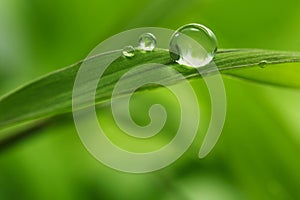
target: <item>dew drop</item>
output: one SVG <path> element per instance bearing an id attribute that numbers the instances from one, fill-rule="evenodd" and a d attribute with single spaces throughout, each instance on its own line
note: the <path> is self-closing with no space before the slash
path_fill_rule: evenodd
<path id="1" fill-rule="evenodd" d="M 146 51 L 151 51 L 155 48 L 156 44 L 156 39 L 154 35 L 150 33 L 146 33 L 142 34 L 139 38 L 138 42 L 139 44 L 139 48 Z"/>
<path id="2" fill-rule="evenodd" d="M 130 46 L 125 46 L 122 51 L 122 54 L 126 57 L 133 57 L 135 55 L 135 51 L 134 47 Z"/>
<path id="3" fill-rule="evenodd" d="M 260 68 L 263 68 L 269 63 L 265 60 L 263 60 L 259 62 L 258 65 Z"/>
<path id="4" fill-rule="evenodd" d="M 199 67 L 204 66 L 211 62 L 215 55 L 217 51 L 217 41 L 216 37 L 212 31 L 206 27 L 202 25 L 193 23 L 194 24 L 188 24 L 183 26 L 176 30 L 172 37 L 170 41 L 169 49 L 171 58 L 178 63 L 184 65 L 194 67 Z"/>

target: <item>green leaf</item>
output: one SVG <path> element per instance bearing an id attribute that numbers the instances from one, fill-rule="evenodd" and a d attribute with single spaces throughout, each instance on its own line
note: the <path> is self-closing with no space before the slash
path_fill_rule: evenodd
<path id="1" fill-rule="evenodd" d="M 300 88 L 300 64 L 297 62 L 300 62 L 300 53 L 285 52 L 265 50 L 246 50 L 240 50 L 229 52 L 225 52 L 225 54 L 217 56 L 215 61 L 221 73 L 224 74 L 240 78 L 258 82 L 268 84 L 293 88 Z"/>
<path id="2" fill-rule="evenodd" d="M 45 118 L 71 112 L 72 108 L 72 92 L 75 78 L 82 62 L 78 63 L 51 73 L 23 86 L 16 90 L 0 98 L 0 130 L 12 126 L 31 120 Z M 300 88 L 300 64 L 295 62 L 300 62 L 300 53 L 283 52 L 264 50 L 249 50 L 245 49 L 241 50 L 223 50 L 218 52 L 214 60 L 215 63 L 221 73 L 232 76 L 264 83 L 295 88 Z M 100 103 L 109 100 L 114 86 L 122 75 L 138 65 L 149 63 L 157 63 L 167 65 L 171 68 L 174 68 L 188 78 L 202 78 L 194 68 L 180 66 L 170 60 L 168 51 L 162 49 L 151 52 L 136 52 L 136 55 L 132 58 L 121 57 L 114 61 L 104 73 L 96 93 L 95 103 Z M 137 81 L 141 80 L 149 75 L 149 71 L 141 71 L 133 76 L 128 81 L 128 89 L 132 86 L 129 84 L 133 81 Z M 109 54 L 93 56 L 86 61 L 91 62 L 95 62 L 100 68 L 102 63 Z M 177 77 L 163 76 L 162 74 L 162 79 L 169 84 L 174 84 L 179 81 Z M 208 75 L 212 74 L 216 70 L 212 70 L 208 67 L 204 67 L 203 72 Z M 159 86 L 151 85 L 147 85 L 140 90 L 150 89 Z M 157 68 L 152 69 L 157 71 Z"/>

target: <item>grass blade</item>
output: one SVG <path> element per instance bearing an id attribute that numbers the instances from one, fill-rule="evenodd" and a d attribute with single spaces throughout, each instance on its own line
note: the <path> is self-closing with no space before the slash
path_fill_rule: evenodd
<path id="1" fill-rule="evenodd" d="M 0 98 L 0 130 L 26 121 L 39 119 L 66 113 L 71 112 L 73 84 L 78 70 L 82 62 L 73 65 L 51 73 L 23 86 L 16 90 Z M 300 53 L 283 52 L 277 51 L 242 49 L 236 49 L 234 50 L 223 50 L 218 52 L 214 60 L 220 72 L 223 74 L 241 78 L 247 80 L 294 88 L 300 88 L 300 62 Z M 162 50 L 157 50 L 149 53 L 137 52 L 132 59 L 121 57 L 114 61 L 103 75 L 103 85 L 97 90 L 95 102 L 100 103 L 110 99 L 111 93 L 115 84 L 122 75 L 131 69 L 139 65 L 147 63 L 156 63 L 163 64 L 176 69 L 188 78 L 202 78 L 194 68 L 180 66 L 170 60 L 168 51 Z M 142 72 L 131 78 L 134 82 L 145 78 L 148 72 Z M 90 59 L 91 61 L 97 59 L 97 64 L 101 66 L 101 55 Z M 172 80 L 178 80 L 174 77 L 169 77 L 165 79 L 172 84 Z M 214 72 L 204 67 L 205 73 L 210 74 Z M 148 86 L 141 89 L 152 89 L 153 86 Z"/>

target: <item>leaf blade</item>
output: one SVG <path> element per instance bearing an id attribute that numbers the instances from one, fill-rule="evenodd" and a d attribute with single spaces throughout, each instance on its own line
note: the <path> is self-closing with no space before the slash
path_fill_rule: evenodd
<path id="1" fill-rule="evenodd" d="M 0 99 L 0 129 L 31 120 L 50 117 L 72 111 L 72 93 L 74 81 L 82 61 L 68 67 L 64 68 L 42 77 L 16 90 Z M 300 83 L 299 79 L 300 69 L 300 54 L 296 53 L 264 50 L 246 49 L 233 49 L 227 50 L 219 51 L 214 61 L 219 70 L 223 74 L 254 81 L 268 83 L 275 85 L 279 85 L 287 87 L 300 88 Z M 114 85 L 123 74 L 138 65 L 148 63 L 157 63 L 167 65 L 179 71 L 187 78 L 196 78 L 200 76 L 196 70 L 192 68 L 179 66 L 178 64 L 170 61 L 168 51 L 162 50 L 157 50 L 150 53 L 137 52 L 136 56 L 132 59 L 128 59 L 123 57 L 118 58 L 103 75 L 104 85 L 96 92 L 96 102 L 98 103 L 109 99 Z M 274 73 L 268 72 L 263 76 L 256 77 L 253 75 L 259 71 L 273 71 L 275 64 L 281 63 L 297 63 L 293 68 L 293 72 L 285 74 L 281 72 L 288 71 L 282 66 L 277 73 L 283 75 L 280 81 L 276 82 L 276 79 L 272 79 Z M 133 81 L 137 81 L 147 75 L 146 71 L 133 77 Z M 258 66 L 263 60 L 268 67 L 262 69 Z M 97 56 L 89 59 L 100 59 L 101 66 L 101 56 Z M 167 81 L 177 80 L 176 78 L 170 77 Z M 243 72 L 250 69 L 254 71 L 246 73 Z M 209 70 L 205 73 L 214 73 Z M 151 86 L 148 87 L 142 89 L 151 89 Z"/>

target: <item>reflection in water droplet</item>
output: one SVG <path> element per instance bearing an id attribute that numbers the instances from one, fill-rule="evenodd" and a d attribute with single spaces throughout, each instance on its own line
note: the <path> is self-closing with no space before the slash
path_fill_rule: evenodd
<path id="1" fill-rule="evenodd" d="M 211 62 L 215 55 L 217 50 L 217 40 L 214 34 L 211 30 L 206 27 L 202 25 L 192 23 L 194 24 L 188 24 L 183 26 L 176 30 L 171 39 L 169 47 L 170 55 L 172 59 L 180 64 L 189 66 L 194 67 L 199 67 L 204 66 Z"/>
<path id="2" fill-rule="evenodd" d="M 268 63 L 269 62 L 265 60 L 261 60 L 263 61 L 260 61 L 258 65 L 260 68 L 264 68 Z"/>
<path id="3" fill-rule="evenodd" d="M 135 51 L 134 47 L 130 46 L 125 46 L 122 51 L 122 54 L 126 57 L 133 57 L 135 55 Z"/>
<path id="4" fill-rule="evenodd" d="M 150 33 L 146 33 L 142 34 L 139 38 L 138 42 L 139 44 L 139 48 L 141 48 L 143 50 L 147 51 L 151 51 L 155 48 L 156 44 L 156 39 L 154 35 Z"/>

